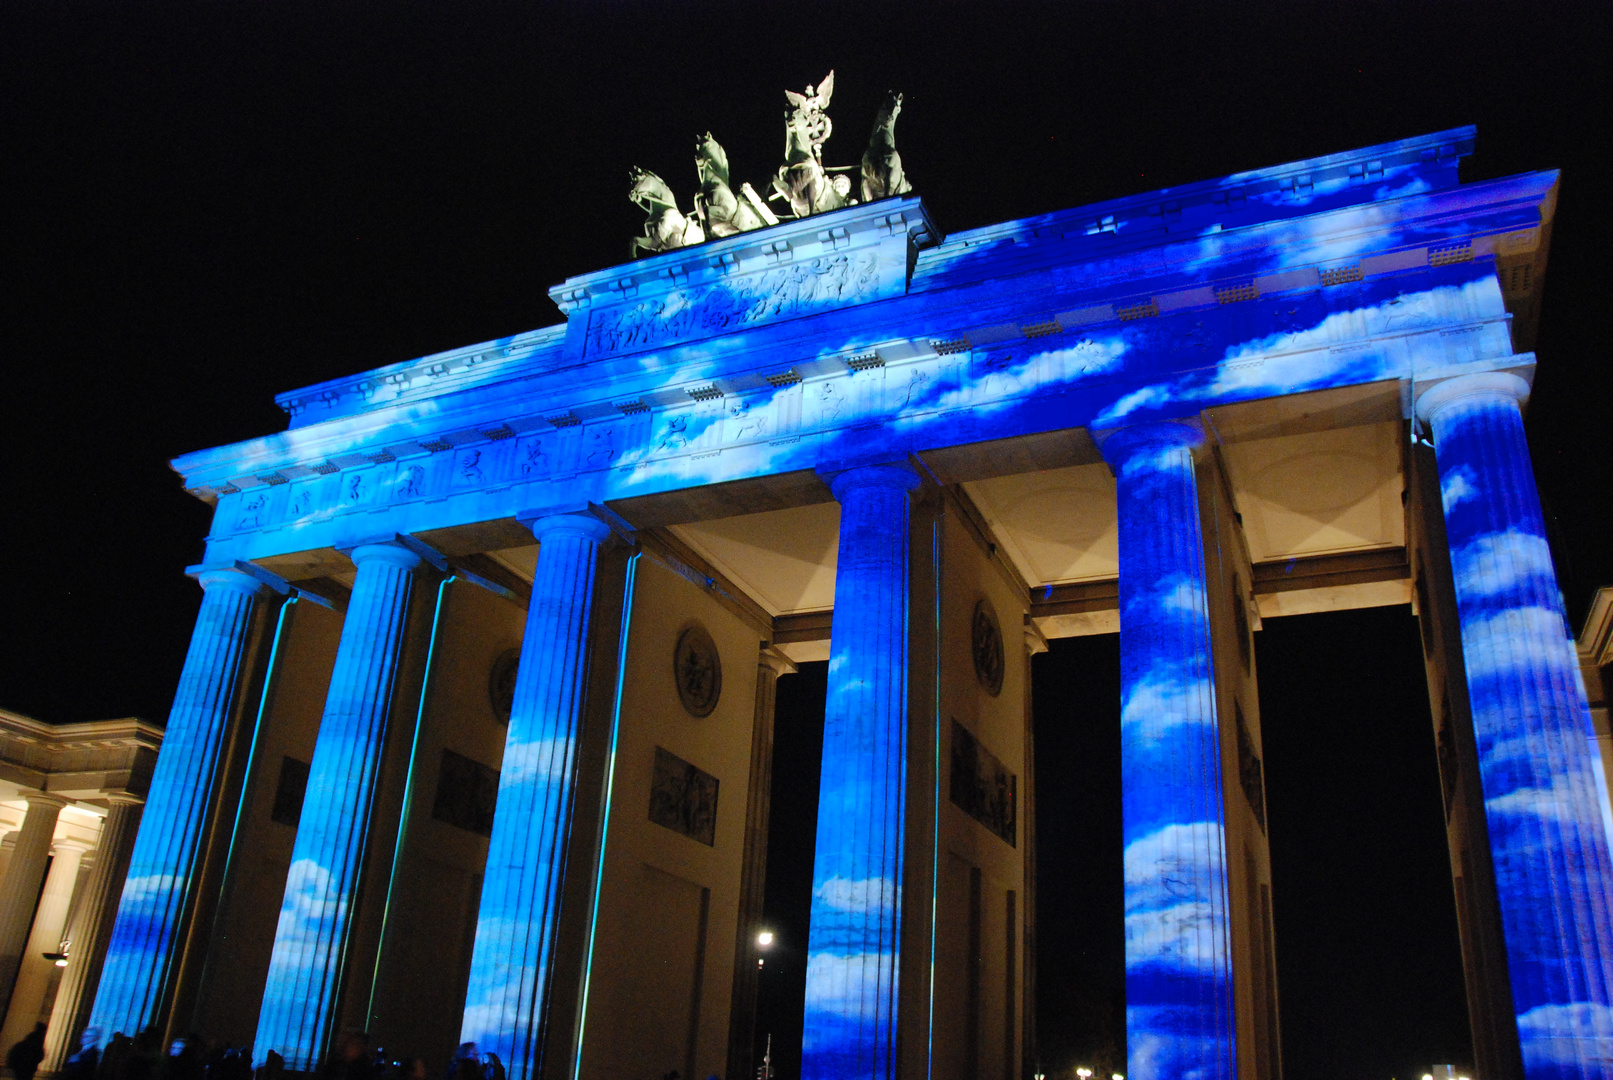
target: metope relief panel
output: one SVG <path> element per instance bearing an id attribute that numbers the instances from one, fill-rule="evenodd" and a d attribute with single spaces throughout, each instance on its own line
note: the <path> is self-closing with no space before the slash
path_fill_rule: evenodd
<path id="1" fill-rule="evenodd" d="M 340 474 L 340 485 L 336 506 L 342 510 L 353 510 L 385 503 L 397 474 L 396 462 L 347 471 Z"/>
<path id="2" fill-rule="evenodd" d="M 737 443 L 763 441 L 769 438 L 776 427 L 770 400 L 766 394 L 753 393 L 733 396 L 726 398 L 723 443 Z"/>
<path id="3" fill-rule="evenodd" d="M 289 523 L 308 521 L 327 508 L 330 493 L 335 486 L 329 477 L 323 476 L 289 485 L 284 520 Z"/>
<path id="4" fill-rule="evenodd" d="M 452 452 L 452 464 L 448 479 L 449 490 L 454 492 L 479 489 L 504 480 L 509 471 L 509 462 L 514 449 L 513 444 L 507 441 L 459 447 Z"/>
<path id="5" fill-rule="evenodd" d="M 813 380 L 802 384 L 805 397 L 805 404 L 803 410 L 804 427 L 810 430 L 837 427 L 855 417 L 856 411 L 845 379 L 839 376 Z"/>
<path id="6" fill-rule="evenodd" d="M 245 532 L 267 527 L 277 519 L 286 501 L 286 485 L 266 485 L 245 490 L 236 495 L 224 497 L 234 502 L 226 510 L 225 499 L 220 500 L 221 520 L 227 521 L 231 532 Z"/>

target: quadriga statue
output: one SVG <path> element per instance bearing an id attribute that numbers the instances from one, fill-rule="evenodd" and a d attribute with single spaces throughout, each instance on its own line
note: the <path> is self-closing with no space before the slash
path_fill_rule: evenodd
<path id="1" fill-rule="evenodd" d="M 776 215 L 748 182 L 733 187 L 726 152 L 709 131 L 696 139 L 695 159 L 699 183 L 691 216 L 683 216 L 669 187 L 655 174 L 639 168 L 632 170 L 630 198 L 648 213 L 643 235 L 633 240 L 632 257 L 666 251 L 779 223 L 780 217 L 801 218 L 858 203 L 851 195 L 853 167 L 824 166 L 823 149 L 833 130 L 827 111 L 835 88 L 833 71 L 815 87 L 809 85 L 804 94 L 786 90 L 786 160 L 773 178 L 771 199 L 786 202 L 790 211 Z M 887 94 L 876 116 L 869 143 L 861 163 L 861 202 L 907 193 L 911 188 L 895 145 L 894 128 L 904 97 L 893 91 Z"/>

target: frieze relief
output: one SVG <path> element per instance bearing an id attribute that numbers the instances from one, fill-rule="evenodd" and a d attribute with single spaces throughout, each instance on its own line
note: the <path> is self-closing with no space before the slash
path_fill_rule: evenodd
<path id="1" fill-rule="evenodd" d="M 670 342 L 716 335 L 771 320 L 799 317 L 877 297 L 882 279 L 877 251 L 832 254 L 780 266 L 755 274 L 741 275 L 697 288 L 675 289 L 637 302 L 594 309 L 589 312 L 586 352 L 592 358 L 642 350 Z"/>
<path id="2" fill-rule="evenodd" d="M 889 364 L 880 350 L 821 355 L 796 362 L 803 370 L 819 369 L 838 355 L 844 366 L 783 385 L 720 394 L 671 407 L 595 419 L 498 440 L 464 444 L 435 452 L 223 495 L 216 521 L 221 533 L 236 534 L 310 523 L 385 506 L 493 491 L 499 487 L 652 467 L 694 475 L 716 475 L 702 460 L 752 447 L 767 461 L 767 447 L 786 445 L 806 436 L 943 413 L 987 408 L 1122 379 L 1126 357 L 1168 358 L 1177 371 L 1199 369 L 1171 349 L 1225 349 L 1203 332 L 1203 316 L 1187 316 L 1055 340 L 1018 341 L 944 354 L 893 347 Z M 1279 329 L 1291 300 L 1264 313 L 1259 328 L 1277 333 L 1253 339 L 1266 348 L 1220 359 L 1220 377 L 1251 388 L 1330 366 L 1326 351 L 1364 350 L 1352 363 L 1433 363 L 1507 354 L 1509 348 L 1504 321 L 1460 325 L 1476 302 L 1457 289 L 1393 295 L 1377 310 L 1342 312 L 1301 320 L 1308 328 L 1286 333 Z M 1372 360 L 1393 340 L 1397 359 Z M 1176 392 L 1165 386 L 1143 387 L 1132 395 Z M 1370 321 L 1390 331 L 1374 342 Z"/>

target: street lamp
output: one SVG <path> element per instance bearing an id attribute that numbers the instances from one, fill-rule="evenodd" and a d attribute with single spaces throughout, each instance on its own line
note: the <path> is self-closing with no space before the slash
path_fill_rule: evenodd
<path id="1" fill-rule="evenodd" d="M 766 948 L 772 944 L 774 940 L 774 934 L 770 931 L 764 930 L 757 934 L 757 943 L 759 947 Z"/>

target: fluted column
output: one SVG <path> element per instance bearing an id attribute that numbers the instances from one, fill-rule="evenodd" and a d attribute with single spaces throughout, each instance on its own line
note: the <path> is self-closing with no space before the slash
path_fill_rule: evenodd
<path id="1" fill-rule="evenodd" d="M 80 1036 L 85 1029 L 103 967 L 103 963 L 142 810 L 142 800 L 134 796 L 118 794 L 110 797 L 110 810 L 101 827 L 95 859 L 67 933 L 69 961 L 58 989 L 47 1032 L 44 1072 L 60 1072 L 69 1057 L 77 1051 Z"/>
<path id="2" fill-rule="evenodd" d="M 49 870 L 35 910 L 32 928 L 19 965 L 0 1035 L 0 1044 L 9 1047 L 32 1031 L 39 1018 L 49 991 L 54 965 L 44 954 L 59 951 L 66 927 L 67 919 L 82 858 L 91 845 L 75 839 L 60 839 L 53 844 Z"/>
<path id="3" fill-rule="evenodd" d="M 5 1016 L 34 917 L 36 902 L 45 877 L 54 833 L 60 811 L 67 803 L 63 799 L 40 792 L 26 795 L 27 809 L 4 880 L 0 882 L 0 1019 Z"/>
<path id="4" fill-rule="evenodd" d="M 1483 794 L 1518 1031 L 1526 1073 L 1533 1079 L 1613 1077 L 1613 935 L 1607 906 L 1613 881 L 1592 752 L 1590 714 L 1545 535 L 1519 408 L 1528 386 L 1513 374 L 1491 373 L 1447 380 L 1421 395 L 1417 410 L 1433 430 Z"/>
<path id="5" fill-rule="evenodd" d="M 540 543 L 499 782 L 495 816 L 480 905 L 461 1038 L 501 1056 L 511 1080 L 530 1080 L 540 1074 L 544 1057 L 549 993 L 576 783 L 577 755 L 588 666 L 589 622 L 599 550 L 610 531 L 601 521 L 585 515 L 557 515 L 536 520 L 531 526 Z"/>
<path id="6" fill-rule="evenodd" d="M 797 670 L 794 664 L 776 648 L 767 647 L 759 654 L 746 811 L 745 851 L 743 856 L 736 938 L 734 979 L 731 1002 L 728 1074 L 733 1077 L 748 1077 L 751 1072 L 760 953 L 757 943 L 764 903 L 772 773 L 777 681 L 781 674 Z"/>
<path id="7" fill-rule="evenodd" d="M 1231 1080 L 1236 1068 L 1221 772 L 1202 541 L 1192 450 L 1202 438 L 1195 428 L 1173 423 L 1149 423 L 1121 429 L 1105 439 L 1102 449 L 1117 478 L 1122 685 L 1122 762 L 1128 1076 L 1136 1080 Z"/>
<path id="8" fill-rule="evenodd" d="M 258 579 L 232 569 L 204 571 L 197 576 L 204 595 L 150 786 L 107 952 L 91 1021 L 107 1033 L 135 1034 L 156 1020 L 164 1001 L 169 970 L 197 865 L 204 819 L 217 782 L 219 757 L 238 684 L 256 600 L 264 587 Z"/>
<path id="9" fill-rule="evenodd" d="M 276 932 L 254 1048 L 259 1059 L 274 1049 L 284 1057 L 287 1070 L 311 1071 L 321 1063 L 330 1033 L 373 803 L 413 580 L 422 560 L 412 550 L 386 542 L 359 546 L 349 554 L 357 569 L 319 729 Z"/>
<path id="10" fill-rule="evenodd" d="M 803 1045 L 803 1080 L 894 1077 L 906 775 L 909 555 L 909 493 L 919 485 L 918 476 L 903 466 L 871 466 L 842 472 L 830 482 L 841 516 L 810 921 Z"/>

